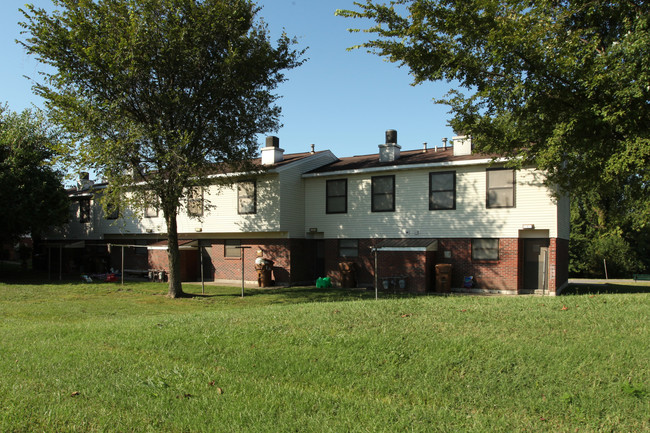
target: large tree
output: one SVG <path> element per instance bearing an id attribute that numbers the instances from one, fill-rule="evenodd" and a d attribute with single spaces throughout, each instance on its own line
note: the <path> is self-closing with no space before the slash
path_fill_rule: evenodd
<path id="1" fill-rule="evenodd" d="M 362 31 L 369 32 L 371 40 L 359 46 L 409 69 L 415 82 L 448 80 L 458 87 L 438 101 L 451 106 L 453 129 L 473 135 L 477 150 L 514 156 L 520 164 L 531 164 L 549 172 L 548 180 L 577 196 L 587 196 L 593 191 L 601 191 L 606 200 L 590 200 L 596 212 L 615 225 L 633 215 L 632 230 L 641 230 L 650 223 L 650 4 L 644 1 L 626 0 L 615 2 L 594 0 L 398 0 L 387 4 L 369 0 L 364 3 L 355 3 L 356 10 L 338 11 L 338 15 L 372 20 L 373 24 Z"/>
<path id="2" fill-rule="evenodd" d="M 16 241 L 20 236 L 29 235 L 37 237 L 50 228 L 61 225 L 68 221 L 69 213 L 69 203 L 62 183 L 63 174 L 54 167 L 55 147 L 57 143 L 57 135 L 40 112 L 26 110 L 21 113 L 12 112 L 5 106 L 0 106 L 0 206 L 3 210 L 0 214 L 0 242 Z"/>
<path id="3" fill-rule="evenodd" d="M 285 79 L 282 72 L 300 65 L 302 52 L 292 48 L 295 41 L 283 34 L 275 44 L 271 43 L 266 25 L 256 21 L 257 7 L 248 0 L 52 0 L 61 10 L 50 13 L 29 5 L 23 10 L 26 20 L 23 24 L 29 36 L 22 42 L 28 51 L 55 71 L 45 74 L 45 81 L 34 84 L 35 92 L 44 98 L 51 117 L 62 126 L 79 164 L 94 169 L 109 182 L 107 196 L 114 202 L 127 198 L 138 201 L 156 196 L 167 226 L 169 267 L 169 297 L 182 296 L 176 215 L 193 187 L 206 185 L 214 171 L 245 167 L 257 150 L 257 136 L 278 129 L 280 112 L 273 89 Z"/>

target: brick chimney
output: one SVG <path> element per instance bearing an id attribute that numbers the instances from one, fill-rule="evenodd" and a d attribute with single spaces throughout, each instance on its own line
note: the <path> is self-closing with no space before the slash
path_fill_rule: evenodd
<path id="1" fill-rule="evenodd" d="M 386 137 L 386 143 L 379 145 L 379 158 L 380 162 L 392 162 L 399 159 L 401 146 L 397 145 L 397 130 L 387 130 L 385 135 Z"/>
<path id="2" fill-rule="evenodd" d="M 275 136 L 270 136 L 266 138 L 266 147 L 261 149 L 261 153 L 262 165 L 272 165 L 277 163 L 283 161 L 284 149 L 279 148 L 279 138 Z"/>

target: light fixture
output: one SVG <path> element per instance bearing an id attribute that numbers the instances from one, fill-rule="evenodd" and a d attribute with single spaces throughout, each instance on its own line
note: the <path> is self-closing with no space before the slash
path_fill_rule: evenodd
<path id="1" fill-rule="evenodd" d="M 311 227 L 313 228 L 309 228 L 309 232 L 311 233 L 315 233 L 319 230 L 315 227 Z"/>
<path id="2" fill-rule="evenodd" d="M 195 232 L 202 232 L 202 228 L 200 227 L 196 227 L 195 230 Z"/>
<path id="3" fill-rule="evenodd" d="M 534 224 L 525 224 L 521 227 L 523 227 L 523 229 L 533 229 L 535 228 Z"/>

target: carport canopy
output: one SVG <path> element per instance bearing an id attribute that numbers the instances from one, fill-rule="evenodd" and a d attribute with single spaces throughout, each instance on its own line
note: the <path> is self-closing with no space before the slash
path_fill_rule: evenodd
<path id="1" fill-rule="evenodd" d="M 179 240 L 178 242 L 179 246 L 179 250 L 194 250 L 198 249 L 198 240 Z M 148 250 L 168 250 L 168 242 L 166 240 L 147 245 Z"/>
<path id="2" fill-rule="evenodd" d="M 380 241 L 373 249 L 377 251 L 394 251 L 415 252 L 438 251 L 438 239 L 429 239 L 425 238 L 419 239 L 410 239 L 388 239 Z"/>

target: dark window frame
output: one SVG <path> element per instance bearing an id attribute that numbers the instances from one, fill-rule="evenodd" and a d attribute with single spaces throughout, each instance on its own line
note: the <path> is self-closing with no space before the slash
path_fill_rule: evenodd
<path id="1" fill-rule="evenodd" d="M 257 214 L 257 184 L 256 180 L 247 180 L 245 181 L 241 181 L 237 183 L 237 206 L 239 215 Z M 252 184 L 253 188 L 252 205 L 252 211 L 242 211 L 242 200 L 251 199 L 251 197 L 241 195 L 242 186 L 246 184 Z"/>
<path id="2" fill-rule="evenodd" d="M 456 210 L 456 197 L 457 199 L 456 189 L 457 185 L 456 180 L 456 171 L 442 171 L 438 172 L 429 172 L 429 210 Z M 453 183 L 452 190 L 441 190 L 433 191 L 433 180 L 434 176 L 445 175 L 450 175 L 450 173 L 453 177 Z M 448 207 L 434 206 L 433 199 L 434 193 L 446 192 L 451 191 L 453 192 L 453 199 L 452 206 Z"/>
<path id="3" fill-rule="evenodd" d="M 371 212 L 395 212 L 395 194 L 396 188 L 395 179 L 395 175 L 384 175 L 380 176 L 371 176 Z M 388 193 L 375 193 L 375 181 L 381 179 L 388 179 L 389 177 L 392 181 L 392 192 Z M 391 207 L 384 209 L 376 209 L 376 196 L 380 195 L 385 196 L 390 196 L 391 200 Z"/>
<path id="4" fill-rule="evenodd" d="M 471 253 L 472 261 L 496 262 L 500 260 L 500 243 L 498 238 L 476 238 L 471 240 Z M 489 257 L 477 257 L 475 253 L 479 251 L 483 252 L 488 251 L 496 251 L 496 255 Z M 496 247 L 487 248 L 484 246 L 479 247 L 476 243 L 482 242 L 486 242 L 489 241 L 496 243 Z"/>
<path id="5" fill-rule="evenodd" d="M 91 219 L 91 198 L 89 197 L 79 198 L 79 223 L 89 223 Z"/>
<path id="6" fill-rule="evenodd" d="M 348 258 L 359 257 L 359 239 L 338 239 L 338 257 Z M 354 251 L 354 254 L 343 254 L 344 250 Z M 345 243 L 351 243 L 354 245 L 342 245 Z"/>
<path id="7" fill-rule="evenodd" d="M 120 211 L 119 206 L 108 203 L 106 207 L 106 210 L 105 219 L 110 220 L 114 220 L 118 219 L 120 215 Z"/>
<path id="8" fill-rule="evenodd" d="M 199 186 L 191 187 L 188 193 L 187 200 L 187 212 L 188 216 L 199 217 L 204 216 L 204 195 L 203 188 Z M 194 206 L 201 209 L 198 211 L 193 211 Z M 196 198 L 197 191 L 200 193 L 200 197 Z"/>
<path id="9" fill-rule="evenodd" d="M 159 215 L 159 200 L 156 195 L 152 193 L 148 193 L 145 197 L 146 202 L 144 209 L 144 218 L 157 218 Z"/>
<path id="10" fill-rule="evenodd" d="M 334 179 L 326 181 L 326 214 L 343 214 L 348 212 L 348 179 L 347 178 L 343 179 Z M 330 185 L 340 182 L 344 182 L 344 195 L 336 195 L 330 194 Z M 330 199 L 339 198 L 344 197 L 344 210 L 331 210 Z"/>
<path id="11" fill-rule="evenodd" d="M 516 208 L 516 178 L 514 169 L 506 168 L 493 168 L 491 169 L 486 169 L 486 208 L 490 209 L 507 208 Z M 512 171 L 512 187 L 490 187 L 490 172 L 496 172 L 499 171 Z M 490 199 L 490 191 L 504 191 L 506 190 L 512 190 L 512 205 L 499 205 L 491 204 Z"/>
<path id="12" fill-rule="evenodd" d="M 242 255 L 241 240 L 237 239 L 225 239 L 224 242 L 224 258 L 231 260 L 240 260 Z M 237 251 L 237 255 L 228 253 L 236 249 Z"/>

